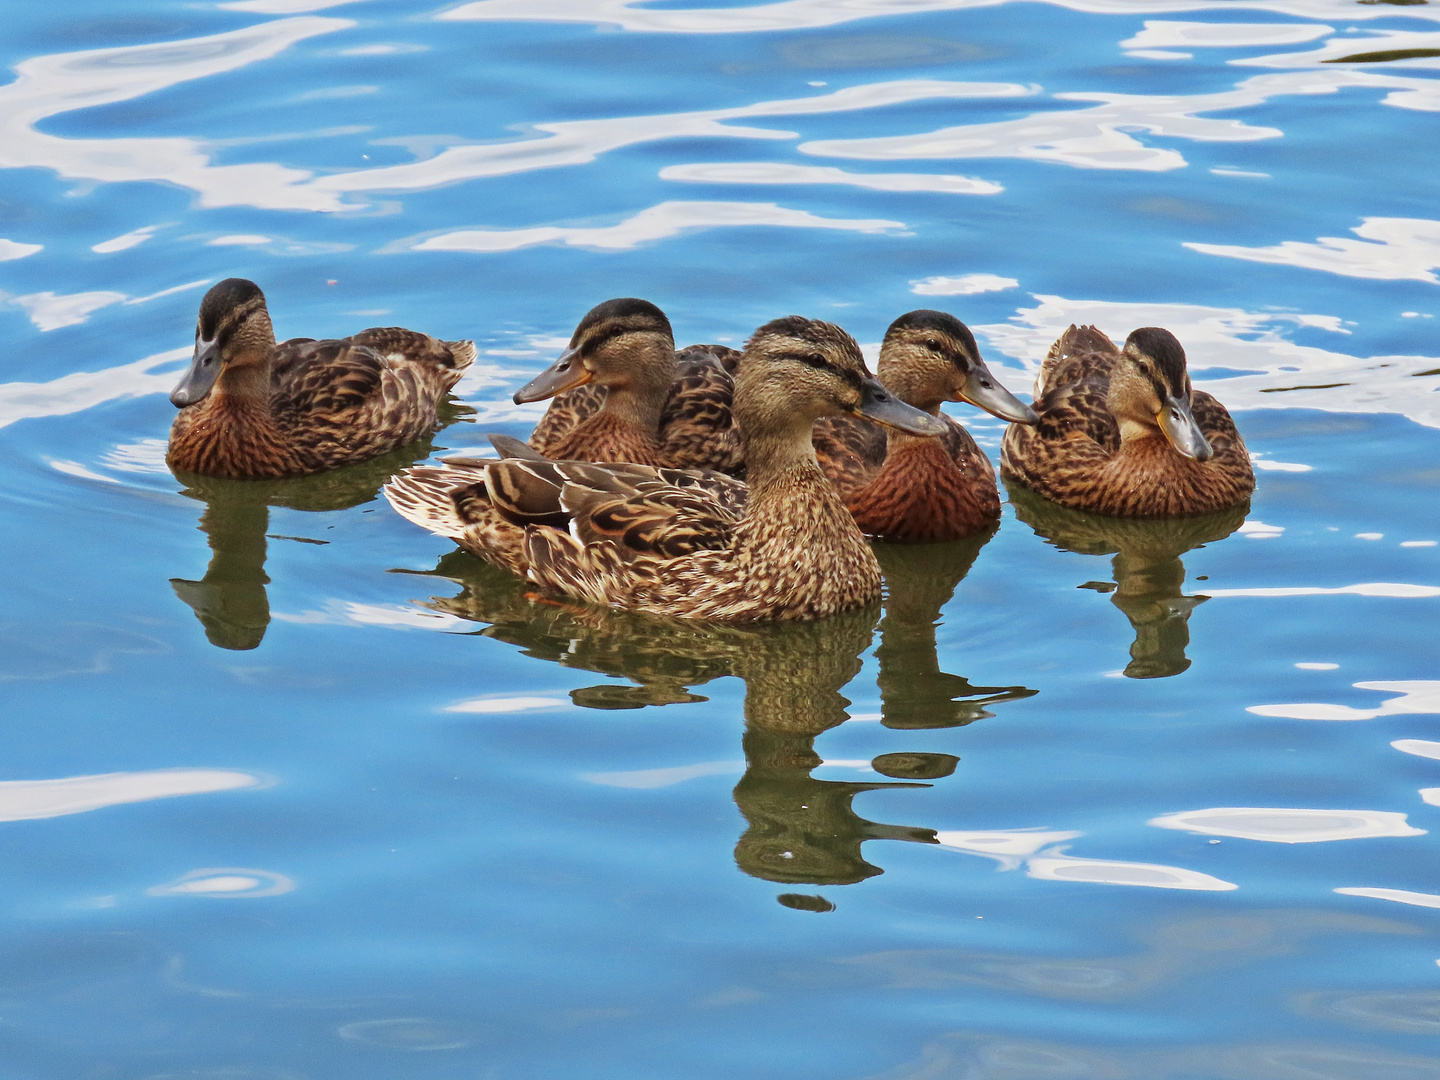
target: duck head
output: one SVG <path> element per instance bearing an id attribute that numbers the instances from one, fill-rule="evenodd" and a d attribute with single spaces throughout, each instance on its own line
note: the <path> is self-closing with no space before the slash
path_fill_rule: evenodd
<path id="1" fill-rule="evenodd" d="M 946 430 L 941 420 L 902 402 L 870 373 L 855 339 L 838 326 L 793 315 L 761 326 L 749 339 L 736 377 L 735 410 L 737 422 L 749 434 L 799 425 L 807 442 L 814 420 L 825 415 L 853 414 L 910 434 L 936 437 Z"/>
<path id="2" fill-rule="evenodd" d="M 568 346 L 548 368 L 514 394 L 517 405 L 542 400 L 594 381 L 611 392 L 633 390 L 643 395 L 664 394 L 675 377 L 674 340 L 670 323 L 658 306 L 637 298 L 616 298 L 595 306 L 579 323 Z"/>
<path id="3" fill-rule="evenodd" d="M 1107 398 L 1107 405 L 1120 423 L 1122 440 L 1153 435 L 1157 430 L 1179 454 L 1203 463 L 1213 456 L 1213 450 L 1198 426 L 1191 409 L 1191 386 L 1183 348 L 1173 334 L 1163 328 L 1148 327 L 1135 330 L 1129 336 L 1112 373 Z"/>
<path id="4" fill-rule="evenodd" d="M 966 401 L 1004 420 L 1034 425 L 1039 418 L 1033 409 L 1017 399 L 991 374 L 981 357 L 974 336 L 966 325 L 948 313 L 920 308 L 899 317 L 889 328 L 882 343 L 878 369 L 882 381 L 907 403 L 937 416 L 942 401 Z"/>
<path id="5" fill-rule="evenodd" d="M 248 382 L 268 383 L 268 365 L 275 338 L 263 293 L 252 281 L 231 277 L 220 282 L 208 291 L 201 303 L 191 364 L 171 394 L 170 401 L 179 409 L 200 403 L 209 393 L 223 373 L 227 376 L 227 387 L 242 391 Z"/>

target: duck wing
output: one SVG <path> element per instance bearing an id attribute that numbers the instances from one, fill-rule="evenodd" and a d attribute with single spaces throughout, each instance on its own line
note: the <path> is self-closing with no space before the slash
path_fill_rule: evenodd
<path id="1" fill-rule="evenodd" d="M 323 447 L 326 443 L 399 446 L 430 434 L 438 424 L 436 405 L 475 359 L 475 349 L 471 342 L 447 342 L 397 327 L 365 331 L 351 339 L 328 340 L 296 339 L 277 346 L 272 358 L 272 412 L 281 427 L 290 429 L 292 437 Z M 369 339 L 386 351 L 361 343 Z"/>
<path id="2" fill-rule="evenodd" d="M 505 569 L 523 576 L 528 565 L 525 553 L 524 530 L 497 513 L 487 487 L 485 469 L 490 462 L 479 459 L 451 459 L 444 464 L 415 466 L 396 477 L 382 489 L 385 497 L 400 515 L 431 532 L 451 539 L 471 553 Z"/>
<path id="3" fill-rule="evenodd" d="M 1034 397 L 1039 400 L 1052 391 L 1067 385 L 1091 379 L 1101 379 L 1107 383 L 1114 365 L 1119 358 L 1119 351 L 1109 337 L 1093 326 L 1077 326 L 1072 324 L 1052 345 L 1037 376 Z"/>
<path id="4" fill-rule="evenodd" d="M 677 354 L 679 372 L 662 411 L 660 426 L 664 460 L 673 467 L 706 469 L 743 476 L 744 461 L 739 432 L 733 420 L 734 372 L 741 354 L 723 346 L 689 346 Z"/>
<path id="5" fill-rule="evenodd" d="M 843 495 L 859 490 L 871 482 L 883 467 L 887 454 L 886 430 L 881 425 L 849 416 L 830 416 L 819 419 L 814 425 L 813 440 L 817 459 L 826 475 Z"/>

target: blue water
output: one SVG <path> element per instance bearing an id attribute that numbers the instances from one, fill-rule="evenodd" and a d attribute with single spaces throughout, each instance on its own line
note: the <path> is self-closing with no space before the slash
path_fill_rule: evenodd
<path id="1" fill-rule="evenodd" d="M 6 5 L 0 97 L 0 507 L 0 694 L 0 1078 L 699 1078 L 1405 1080 L 1440 1077 L 1440 683 L 1435 650 L 1440 574 L 1436 170 L 1440 8 L 1328 0 L 819 3 L 695 7 L 602 0 L 493 0 L 449 9 L 396 1 Z M 174 384 L 206 283 L 235 274 L 262 284 L 281 336 L 334 336 L 389 323 L 477 341 L 483 353 L 436 448 L 476 448 L 487 429 L 523 435 L 540 413 L 508 402 L 598 300 L 638 294 L 666 309 L 682 341 L 740 342 L 758 323 L 791 312 L 838 321 L 869 344 L 904 310 L 942 306 L 975 327 L 992 368 L 1019 391 L 1065 325 L 1168 325 L 1186 345 L 1196 379 L 1230 405 L 1260 468 L 1250 512 L 1164 526 L 1105 524 L 1016 497 L 991 539 L 885 552 L 887 607 L 807 627 L 683 628 L 546 601 L 394 515 L 376 489 L 428 447 L 321 478 L 272 484 L 180 483 L 162 464 Z M 964 406 L 955 411 L 997 457 L 1001 426 Z M 1322 62 L 1397 48 L 1421 55 L 1387 62 Z"/>

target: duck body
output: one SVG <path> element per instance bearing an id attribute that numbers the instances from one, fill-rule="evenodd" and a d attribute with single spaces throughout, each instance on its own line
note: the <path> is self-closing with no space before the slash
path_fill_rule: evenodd
<path id="1" fill-rule="evenodd" d="M 274 479 L 319 472 L 367 459 L 427 437 L 441 426 L 436 408 L 475 359 L 475 347 L 468 341 L 448 342 L 402 328 L 376 328 L 339 340 L 293 339 L 277 345 L 261 291 L 249 281 L 230 278 L 211 289 L 202 303 L 193 364 L 171 397 L 180 410 L 172 426 L 166 460 L 173 470 L 231 479 Z"/>
<path id="2" fill-rule="evenodd" d="M 732 392 L 731 375 L 721 359 L 728 353 L 738 360 L 739 353 L 721 346 L 695 346 L 676 352 L 670 322 L 657 306 L 636 298 L 616 298 L 596 306 L 584 316 L 558 360 L 514 395 L 517 404 L 554 398 L 528 441 L 531 448 L 550 459 L 638 463 L 656 466 L 734 469 L 741 463 L 737 438 L 718 427 L 729 415 L 719 416 L 711 402 L 728 399 Z"/>
<path id="3" fill-rule="evenodd" d="M 1206 514 L 1246 501 L 1254 489 L 1254 475 L 1246 447 L 1226 408 L 1210 394 L 1191 388 L 1182 348 L 1169 332 L 1153 327 L 1135 331 L 1121 351 L 1097 328 L 1071 326 L 1052 347 L 1036 381 L 1037 426 L 1008 428 L 1002 446 L 1002 475 L 1061 505 L 1110 516 L 1158 517 Z"/>
<path id="4" fill-rule="evenodd" d="M 876 601 L 880 594 L 879 564 L 838 493 L 820 468 L 810 440 L 816 415 L 855 411 L 918 434 L 942 432 L 938 421 L 893 399 L 868 373 L 853 338 L 829 324 L 792 317 L 765 325 L 752 337 L 736 380 L 735 409 L 743 431 L 748 484 L 714 471 L 519 459 L 451 463 L 414 469 L 387 486 L 386 494 L 399 513 L 553 592 L 619 608 L 680 617 L 734 621 L 815 619 Z"/>
<path id="5" fill-rule="evenodd" d="M 818 458 L 863 533 L 888 542 L 915 543 L 951 541 L 991 529 L 1001 515 L 994 467 L 963 426 L 943 413 L 938 418 L 945 427 L 944 434 L 934 439 L 916 438 L 896 432 L 854 433 L 852 425 L 830 418 L 817 422 L 814 437 Z"/>
<path id="6" fill-rule="evenodd" d="M 878 369 L 880 380 L 903 401 L 936 417 L 945 429 L 939 438 L 918 438 L 896 430 L 882 430 L 847 416 L 824 417 L 815 424 L 814 439 L 819 463 L 840 492 L 859 527 L 866 534 L 889 542 L 935 542 L 957 540 L 989 529 L 1000 519 L 1000 503 L 994 468 L 967 430 L 956 420 L 939 412 L 943 401 L 968 401 L 1005 420 L 1032 424 L 1036 415 L 1000 385 L 985 366 L 972 333 L 962 322 L 947 313 L 922 309 L 905 314 L 891 324 L 882 343 Z"/>

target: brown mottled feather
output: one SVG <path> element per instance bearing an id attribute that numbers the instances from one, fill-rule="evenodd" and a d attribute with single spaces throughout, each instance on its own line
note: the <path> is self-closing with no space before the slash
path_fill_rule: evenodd
<path id="1" fill-rule="evenodd" d="M 1036 382 L 1036 408 L 1042 420 L 1035 426 L 1012 425 L 1005 433 L 1002 449 L 1002 475 L 1062 505 L 1114 516 L 1178 516 L 1209 513 L 1246 500 L 1254 489 L 1254 476 L 1246 448 L 1226 408 L 1210 394 L 1196 390 L 1191 393 L 1191 410 L 1215 455 L 1206 462 L 1192 460 L 1175 451 L 1159 433 L 1122 442 L 1120 426 L 1107 403 L 1110 379 L 1122 355 L 1108 337 L 1093 327 L 1071 327 L 1051 348 Z"/>
<path id="2" fill-rule="evenodd" d="M 638 439 L 613 422 L 601 420 L 607 390 L 593 382 L 557 395 L 528 440 L 530 446 L 548 458 L 613 462 L 628 461 L 679 468 L 706 468 L 743 476 L 743 457 L 730 413 L 733 390 L 732 376 L 742 353 L 720 345 L 694 345 L 675 352 L 679 372 L 666 400 L 655 439 Z"/>

